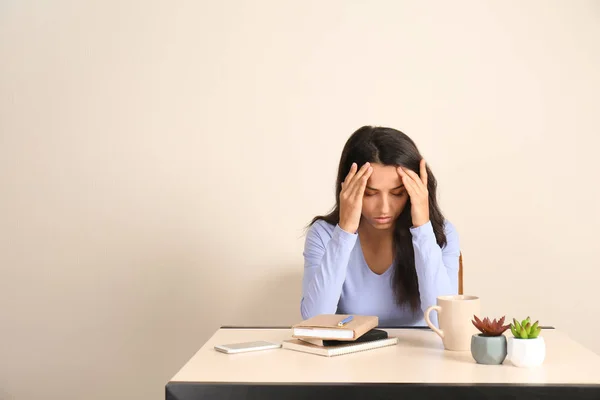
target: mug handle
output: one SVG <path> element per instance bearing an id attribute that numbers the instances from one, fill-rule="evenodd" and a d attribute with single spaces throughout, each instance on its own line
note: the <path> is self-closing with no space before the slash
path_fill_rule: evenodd
<path id="1" fill-rule="evenodd" d="M 442 311 L 441 307 L 437 305 L 433 305 L 429 307 L 428 307 L 424 314 L 425 320 L 428 326 L 437 334 L 443 339 L 444 335 L 443 331 L 434 326 L 430 319 L 429 315 L 431 311 L 435 310 L 438 314 Z"/>

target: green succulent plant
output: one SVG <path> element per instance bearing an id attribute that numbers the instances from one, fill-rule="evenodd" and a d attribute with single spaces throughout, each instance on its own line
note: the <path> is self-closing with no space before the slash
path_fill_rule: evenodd
<path id="1" fill-rule="evenodd" d="M 532 339 L 537 338 L 541 331 L 541 327 L 538 325 L 539 320 L 532 324 L 530 317 L 528 317 L 520 322 L 513 318 L 513 323 L 510 324 L 510 328 L 512 333 L 515 338 L 524 339 Z"/>

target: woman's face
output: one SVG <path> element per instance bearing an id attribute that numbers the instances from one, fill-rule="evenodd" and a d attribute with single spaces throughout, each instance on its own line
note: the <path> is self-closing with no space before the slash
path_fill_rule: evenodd
<path id="1" fill-rule="evenodd" d="M 362 214 L 364 220 L 377 229 L 388 229 L 393 228 L 395 220 L 399 217 L 407 202 L 409 197 L 398 173 L 395 166 L 385 166 L 381 164 L 371 163 L 373 170 L 366 187 L 363 199 Z"/>

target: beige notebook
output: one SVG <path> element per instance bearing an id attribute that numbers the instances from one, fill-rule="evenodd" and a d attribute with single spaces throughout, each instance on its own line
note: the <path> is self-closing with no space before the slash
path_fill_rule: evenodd
<path id="1" fill-rule="evenodd" d="M 370 350 L 388 346 L 392 346 L 398 343 L 398 337 L 389 337 L 391 338 L 382 339 L 368 342 L 352 343 L 334 346 L 324 347 L 308 343 L 298 339 L 284 340 L 282 343 L 282 348 L 302 352 L 328 357 L 330 357 L 347 354 Z"/>
<path id="2" fill-rule="evenodd" d="M 326 339 L 345 340 L 350 341 L 355 340 L 370 330 L 377 327 L 379 322 L 377 316 L 372 316 L 352 315 L 352 320 L 342 326 L 338 326 L 338 323 L 350 315 L 338 314 L 321 314 L 303 321 L 292 326 L 294 338 L 309 338 Z"/>

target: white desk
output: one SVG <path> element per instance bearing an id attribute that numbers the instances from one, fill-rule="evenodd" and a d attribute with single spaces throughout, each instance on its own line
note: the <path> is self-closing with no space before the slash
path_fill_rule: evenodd
<path id="1" fill-rule="evenodd" d="M 301 398 L 309 397 L 372 398 L 416 398 L 427 397 L 460 398 L 498 396 L 512 397 L 526 394 L 531 398 L 570 398 L 600 399 L 600 357 L 559 331 L 550 328 L 542 331 L 547 347 L 547 355 L 544 365 L 530 369 L 516 368 L 508 360 L 502 365 L 481 365 L 476 363 L 469 352 L 444 351 L 440 338 L 428 329 L 385 329 L 391 336 L 399 336 L 399 345 L 329 358 L 283 349 L 229 355 L 214 351 L 214 345 L 257 340 L 281 341 L 291 337 L 291 329 L 221 329 L 217 331 L 168 383 L 166 389 L 167 399 L 178 400 L 213 398 Z"/>

